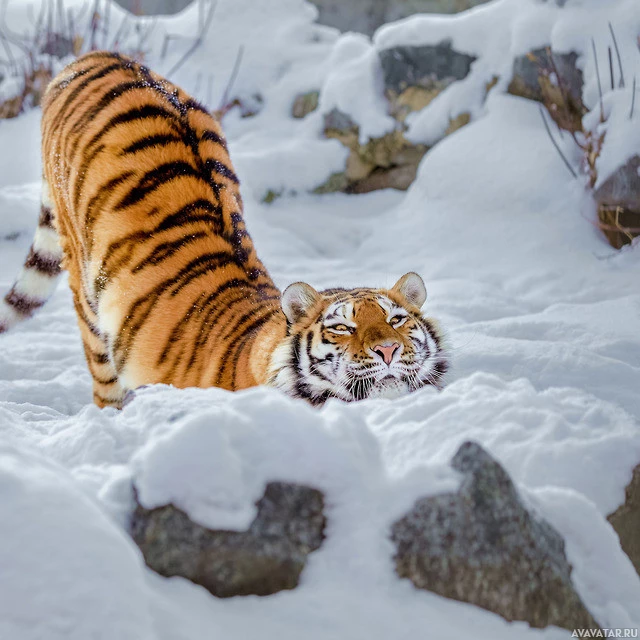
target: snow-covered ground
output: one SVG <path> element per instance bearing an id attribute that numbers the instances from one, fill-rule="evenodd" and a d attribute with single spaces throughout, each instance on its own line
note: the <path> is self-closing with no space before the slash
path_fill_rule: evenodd
<path id="1" fill-rule="evenodd" d="M 189 91 L 198 86 L 196 66 L 217 69 L 212 106 L 216 106 L 241 44 L 246 47 L 236 86 L 242 95 L 263 94 L 262 114 L 245 120 L 232 111 L 225 120 L 233 160 L 245 187 L 246 219 L 259 253 L 280 286 L 302 279 L 316 287 L 362 285 L 389 286 L 410 269 L 422 274 L 428 286 L 427 310 L 442 322 L 452 345 L 453 371 L 450 384 L 441 394 L 427 389 L 397 401 L 377 400 L 348 405 L 334 402 L 317 411 L 265 388 L 232 394 L 218 390 L 145 389 L 120 413 L 91 405 L 91 383 L 66 282 L 37 316 L 0 340 L 0 638 L 15 640 L 176 640 L 208 637 L 285 639 L 560 638 L 571 634 L 557 629 L 533 630 L 483 610 L 420 591 L 394 578 L 388 528 L 419 496 L 455 489 L 458 479 L 447 463 L 463 440 L 478 440 L 506 466 L 526 500 L 563 534 L 577 591 L 602 627 L 639 628 L 640 581 L 604 517 L 621 504 L 633 467 L 640 462 L 640 249 L 636 246 L 615 253 L 594 229 L 592 204 L 581 182 L 572 180 L 545 134 L 536 104 L 496 92 L 474 114 L 474 121 L 433 148 L 421 163 L 417 180 L 407 193 L 381 192 L 359 196 L 305 194 L 344 164 L 345 152 L 338 142 L 318 139 L 321 112 L 297 122 L 288 116 L 294 94 L 327 84 L 326 105 L 339 84 L 335 68 L 350 77 L 349 57 L 371 59 L 368 41 L 312 26 L 313 11 L 300 0 L 271 0 L 269 10 L 250 0 L 222 0 L 206 44 L 176 77 Z M 163 579 L 149 571 L 125 530 L 134 476 L 147 507 L 172 501 L 206 526 L 246 528 L 267 480 L 292 480 L 318 486 L 327 496 L 328 540 L 310 556 L 299 589 L 271 596 L 218 600 L 183 578 Z M 39 111 L 0 123 L 0 291 L 7 290 L 29 247 L 39 208 Z M 194 34 L 196 9 L 159 23 L 148 62 L 164 73 L 177 61 L 159 59 L 163 32 Z M 602 33 L 605 1 L 584 0 L 579 26 Z M 519 0 L 503 0 L 477 9 L 510 19 Z M 268 189 L 299 192 L 266 205 L 260 200 Z M 549 32 L 553 8 L 541 5 L 540 31 Z M 362 118 L 383 128 L 384 114 L 374 109 Z M 396 36 L 389 26 L 375 40 Z M 629 2 L 611 2 L 621 14 Z"/>

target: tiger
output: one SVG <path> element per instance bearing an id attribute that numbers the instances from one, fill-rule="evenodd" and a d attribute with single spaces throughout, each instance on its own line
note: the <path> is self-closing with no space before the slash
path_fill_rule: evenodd
<path id="1" fill-rule="evenodd" d="M 372 397 L 402 395 L 429 385 L 441 390 L 449 362 L 443 334 L 437 322 L 421 314 L 427 291 L 421 277 L 411 271 L 390 288 L 327 289 L 320 292 L 304 282 L 292 283 L 282 294 L 259 259 L 245 223 L 239 184 L 221 126 L 208 110 L 182 90 L 142 64 L 118 53 L 99 51 L 80 56 L 51 81 L 42 101 L 42 145 L 43 179 L 40 216 L 31 248 L 19 276 L 0 305 L 0 334 L 33 315 L 52 294 L 62 271 L 66 269 L 86 360 L 93 383 L 94 404 L 119 409 L 137 388 L 152 384 L 239 390 L 265 384 L 317 406 L 334 397 L 348 402 Z"/>

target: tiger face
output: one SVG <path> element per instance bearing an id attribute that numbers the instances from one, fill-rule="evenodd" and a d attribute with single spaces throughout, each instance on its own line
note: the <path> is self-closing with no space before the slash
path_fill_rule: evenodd
<path id="1" fill-rule="evenodd" d="M 443 345 L 442 335 L 435 321 L 422 315 L 420 309 L 427 298 L 423 279 L 415 273 L 407 273 L 390 290 L 363 288 L 349 290 L 333 289 L 318 292 L 306 283 L 294 283 L 285 290 L 282 299 L 282 307 L 288 323 L 287 339 L 274 351 L 271 361 L 269 383 L 293 396 L 304 398 L 313 404 L 321 404 L 333 396 L 348 402 L 377 397 L 398 397 L 429 385 L 439 389 L 443 387 L 443 377 L 448 368 L 448 357 Z"/>

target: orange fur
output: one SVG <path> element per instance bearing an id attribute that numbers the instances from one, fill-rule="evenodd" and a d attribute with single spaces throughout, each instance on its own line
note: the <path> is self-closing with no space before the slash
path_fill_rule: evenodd
<path id="1" fill-rule="evenodd" d="M 269 354 L 287 330 L 279 293 L 258 257 L 244 225 L 239 187 L 220 127 L 207 111 L 178 88 L 133 61 L 112 53 L 91 53 L 71 64 L 51 83 L 43 102 L 42 147 L 45 180 L 50 185 L 55 215 L 87 359 L 94 381 L 94 401 L 100 406 L 120 406 L 125 391 L 149 383 L 241 389 L 264 382 Z"/>

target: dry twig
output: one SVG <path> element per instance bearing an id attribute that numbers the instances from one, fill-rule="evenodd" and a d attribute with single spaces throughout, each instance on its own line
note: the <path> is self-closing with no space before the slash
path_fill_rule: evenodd
<path id="1" fill-rule="evenodd" d="M 210 0 L 209 10 L 201 29 L 193 44 L 182 57 L 171 69 L 166 76 L 170 76 L 176 72 L 195 52 L 201 45 L 212 23 L 217 4 L 217 0 Z"/>
<path id="2" fill-rule="evenodd" d="M 577 174 L 574 170 L 569 162 L 563 153 L 555 139 L 552 134 L 544 114 L 544 110 L 542 106 L 540 106 L 540 114 L 545 127 L 547 133 L 552 143 L 565 165 L 572 175 L 574 179 L 578 178 Z"/>

